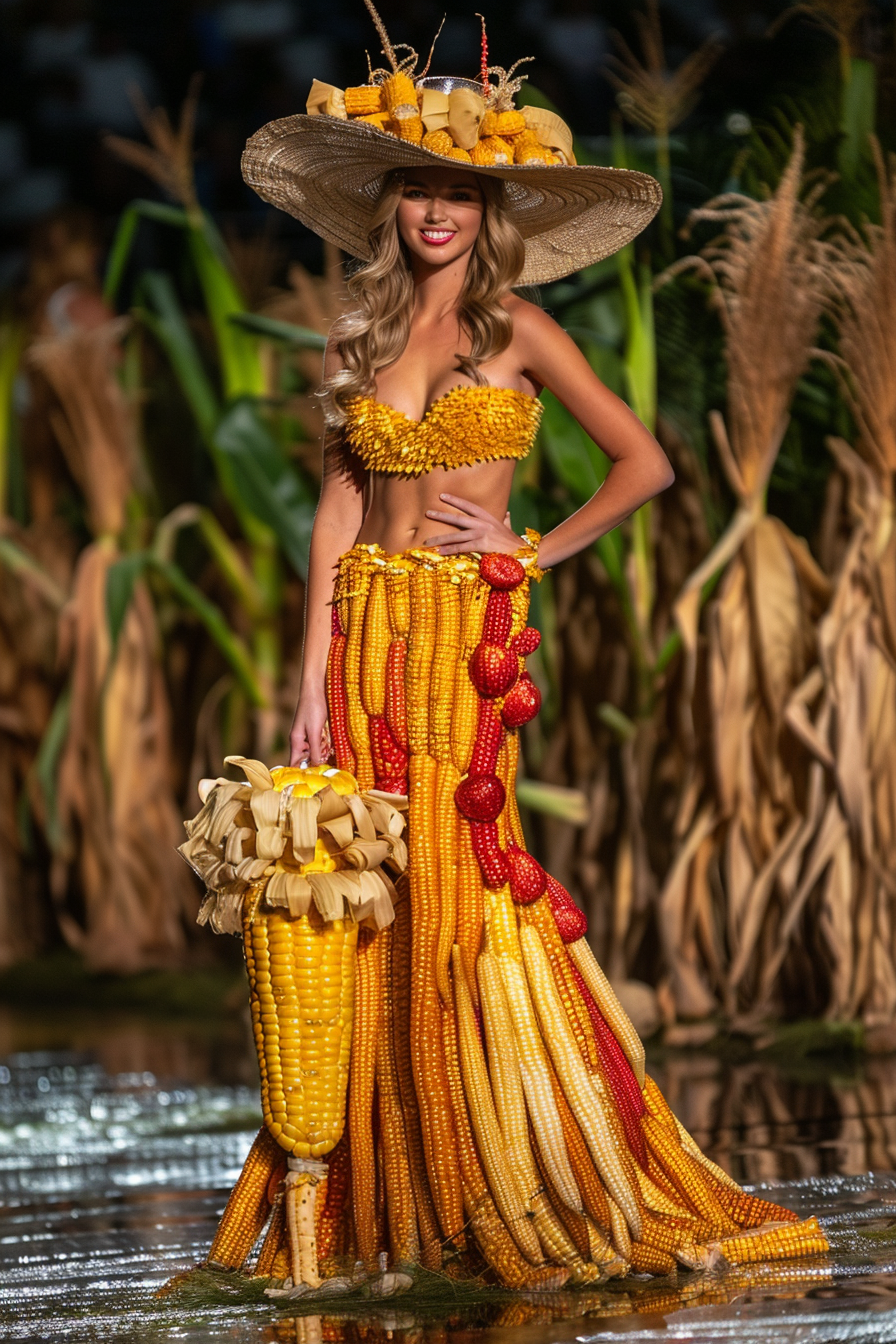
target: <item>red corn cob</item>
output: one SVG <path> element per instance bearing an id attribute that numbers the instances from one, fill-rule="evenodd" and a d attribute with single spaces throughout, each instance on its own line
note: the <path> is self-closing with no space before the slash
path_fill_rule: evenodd
<path id="1" fill-rule="evenodd" d="M 480 577 L 493 588 L 504 590 L 515 589 L 525 578 L 525 571 L 522 565 L 515 557 L 502 553 L 489 553 L 482 556 L 479 569 Z"/>
<path id="2" fill-rule="evenodd" d="M 586 935 L 587 930 L 587 918 L 575 903 L 572 897 L 556 879 L 548 874 L 547 879 L 546 892 L 558 931 L 564 943 L 571 943 Z"/>
<path id="3" fill-rule="evenodd" d="M 383 791 L 400 794 L 407 793 L 407 777 L 408 755 L 395 740 L 385 719 L 380 716 L 370 716 L 369 721 L 369 732 L 375 779 L 374 787 Z"/>
<path id="4" fill-rule="evenodd" d="M 488 596 L 482 639 L 486 643 L 504 646 L 510 634 L 512 623 L 512 609 L 511 600 L 508 592 L 494 589 Z"/>
<path id="5" fill-rule="evenodd" d="M 523 657 L 527 657 L 539 647 L 541 640 L 541 633 L 533 627 L 527 626 L 510 641 L 510 649 Z"/>
<path id="6" fill-rule="evenodd" d="M 546 885 L 546 875 L 541 865 L 531 854 L 515 845 L 508 845 L 507 860 L 509 868 L 511 895 L 516 903 L 526 905 L 536 900 L 544 893 Z"/>
<path id="7" fill-rule="evenodd" d="M 477 733 L 469 768 L 470 774 L 494 775 L 497 766 L 498 756 L 503 733 L 501 719 L 491 701 L 481 700 L 479 710 Z"/>
<path id="8" fill-rule="evenodd" d="M 405 673 L 407 654 L 407 640 L 402 638 L 393 640 L 390 645 L 387 656 L 385 684 L 385 717 L 392 735 L 396 742 L 405 752 L 408 748 Z"/>
<path id="9" fill-rule="evenodd" d="M 326 676 L 326 693 L 330 734 L 338 767 L 355 775 L 357 764 L 348 729 L 348 718 L 345 676 L 345 653 L 347 638 L 345 634 L 339 632 L 332 634 L 328 658 Z M 339 623 L 335 605 L 333 611 L 335 622 Z"/>
<path id="10" fill-rule="evenodd" d="M 598 1047 L 603 1072 L 611 1089 L 630 1149 L 643 1170 L 647 1171 L 647 1151 L 645 1139 L 640 1121 L 647 1109 L 639 1086 L 631 1066 L 576 966 L 571 963 L 572 974 L 578 990 L 588 1010 Z"/>
<path id="11" fill-rule="evenodd" d="M 502 719 L 506 727 L 513 729 L 518 727 L 534 718 L 541 708 L 541 693 L 525 672 L 507 694 L 502 707 Z"/>
<path id="12" fill-rule="evenodd" d="M 501 850 L 496 822 L 470 821 L 470 832 L 473 848 L 485 885 L 491 889 L 498 889 L 506 883 L 509 871 L 506 855 Z"/>
<path id="13" fill-rule="evenodd" d="M 455 793 L 456 806 L 463 816 L 472 822 L 487 823 L 495 823 L 506 802 L 506 795 L 504 785 L 495 775 L 471 774 L 461 781 Z"/>
<path id="14" fill-rule="evenodd" d="M 342 626 L 337 604 L 334 602 L 331 607 L 331 634 L 334 635 L 340 634 L 344 635 L 346 633 Z"/>
<path id="15" fill-rule="evenodd" d="M 519 671 L 518 657 L 500 645 L 480 642 L 473 651 L 469 661 L 469 674 L 479 694 L 487 698 L 493 698 L 506 694 L 517 678 Z"/>

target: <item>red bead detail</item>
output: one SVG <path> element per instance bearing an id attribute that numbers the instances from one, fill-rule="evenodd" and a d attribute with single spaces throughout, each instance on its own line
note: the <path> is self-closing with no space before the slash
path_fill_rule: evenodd
<path id="1" fill-rule="evenodd" d="M 503 732 L 502 722 L 493 703 L 488 700 L 481 700 L 479 706 L 477 733 L 469 766 L 470 775 L 482 774 L 491 776 L 495 773 Z"/>
<path id="2" fill-rule="evenodd" d="M 333 602 L 331 608 L 331 635 L 343 635 L 346 633 L 342 626 L 337 603 Z"/>
<path id="3" fill-rule="evenodd" d="M 552 876 L 547 875 L 546 893 L 557 927 L 563 942 L 567 944 L 576 941 L 587 933 L 587 919 L 584 913 L 575 903 L 568 891 Z"/>
<path id="4" fill-rule="evenodd" d="M 371 716 L 368 722 L 370 742 L 374 768 L 374 787 L 382 791 L 399 794 L 407 793 L 407 779 L 408 755 L 396 741 L 384 717 L 380 716 Z"/>
<path id="5" fill-rule="evenodd" d="M 494 823 L 503 809 L 506 799 L 504 784 L 494 775 L 471 774 L 461 781 L 455 792 L 455 803 L 461 814 L 471 822 Z"/>
<path id="6" fill-rule="evenodd" d="M 611 1090 L 629 1146 L 640 1166 L 646 1172 L 648 1167 L 646 1144 L 640 1120 L 647 1111 L 643 1095 L 629 1061 L 603 1015 L 575 964 L 570 962 L 571 970 L 578 990 L 587 1008 L 597 1044 L 602 1069 Z"/>
<path id="7" fill-rule="evenodd" d="M 502 718 L 506 727 L 510 729 L 516 728 L 535 718 L 541 708 L 541 693 L 528 676 L 524 674 L 510 690 L 504 700 L 502 710 Z"/>
<path id="8" fill-rule="evenodd" d="M 527 626 L 510 641 L 510 648 L 522 657 L 527 657 L 539 647 L 541 640 L 541 634 L 535 627 Z"/>
<path id="9" fill-rule="evenodd" d="M 509 638 L 512 625 L 512 606 L 509 592 L 494 589 L 488 596 L 482 639 L 484 643 L 504 646 Z"/>
<path id="10" fill-rule="evenodd" d="M 509 871 L 507 857 L 501 849 L 496 821 L 470 821 L 470 832 L 472 845 L 484 882 L 489 889 L 499 889 L 507 882 Z"/>
<path id="11" fill-rule="evenodd" d="M 479 568 L 480 577 L 493 588 L 504 590 L 512 590 L 522 582 L 525 576 L 524 566 L 514 557 L 503 553 L 489 553 L 482 556 Z"/>
<path id="12" fill-rule="evenodd" d="M 547 875 L 539 862 L 530 854 L 514 845 L 508 846 L 507 857 L 509 868 L 511 894 L 514 901 L 519 904 L 527 905 L 540 898 L 546 890 Z"/>
<path id="13" fill-rule="evenodd" d="M 519 675 L 519 664 L 517 656 L 499 645 L 481 642 L 475 648 L 470 658 L 468 666 L 469 674 L 479 694 L 487 698 L 494 698 L 506 694 Z"/>

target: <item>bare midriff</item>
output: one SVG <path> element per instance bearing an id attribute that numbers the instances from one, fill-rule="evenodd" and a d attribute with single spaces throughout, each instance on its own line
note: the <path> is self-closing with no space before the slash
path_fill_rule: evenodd
<path id="1" fill-rule="evenodd" d="M 423 546 L 430 538 L 447 535 L 452 529 L 447 523 L 427 518 L 427 510 L 454 511 L 453 506 L 441 499 L 442 494 L 451 494 L 485 509 L 498 521 L 503 521 L 508 506 L 516 462 L 510 459 L 471 464 L 452 469 L 436 468 L 416 478 L 371 471 L 365 486 L 365 513 L 357 539 L 359 543 L 376 544 L 390 554 Z"/>

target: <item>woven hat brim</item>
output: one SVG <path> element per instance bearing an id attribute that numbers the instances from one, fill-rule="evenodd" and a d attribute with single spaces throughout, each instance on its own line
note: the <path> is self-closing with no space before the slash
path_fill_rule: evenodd
<path id="1" fill-rule="evenodd" d="M 241 161 L 244 180 L 265 200 L 297 218 L 311 230 L 355 257 L 369 258 L 369 226 L 386 172 L 416 166 L 450 166 L 457 162 L 362 123 L 321 115 L 298 114 L 269 122 L 249 139 Z M 542 284 L 557 280 L 618 251 L 646 227 L 660 208 L 663 193 L 656 179 L 636 171 L 594 166 L 484 166 L 462 163 L 463 170 L 503 179 L 506 185 L 507 210 L 526 244 L 526 261 L 519 284 Z"/>

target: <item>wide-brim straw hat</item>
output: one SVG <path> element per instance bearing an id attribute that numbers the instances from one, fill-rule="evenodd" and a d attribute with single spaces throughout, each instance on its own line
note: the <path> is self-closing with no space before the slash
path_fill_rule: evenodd
<path id="1" fill-rule="evenodd" d="M 367 260 L 371 254 L 369 230 L 385 176 L 391 170 L 418 167 L 451 167 L 504 181 L 507 212 L 525 242 L 526 260 L 519 284 L 542 284 L 557 280 L 617 252 L 645 228 L 660 208 L 663 193 L 657 180 L 638 171 L 588 165 L 492 166 L 461 163 L 384 132 L 366 123 L 322 115 L 297 114 L 269 122 L 249 139 L 242 158 L 243 179 L 265 200 L 297 218 L 311 230 L 353 256 Z"/>

